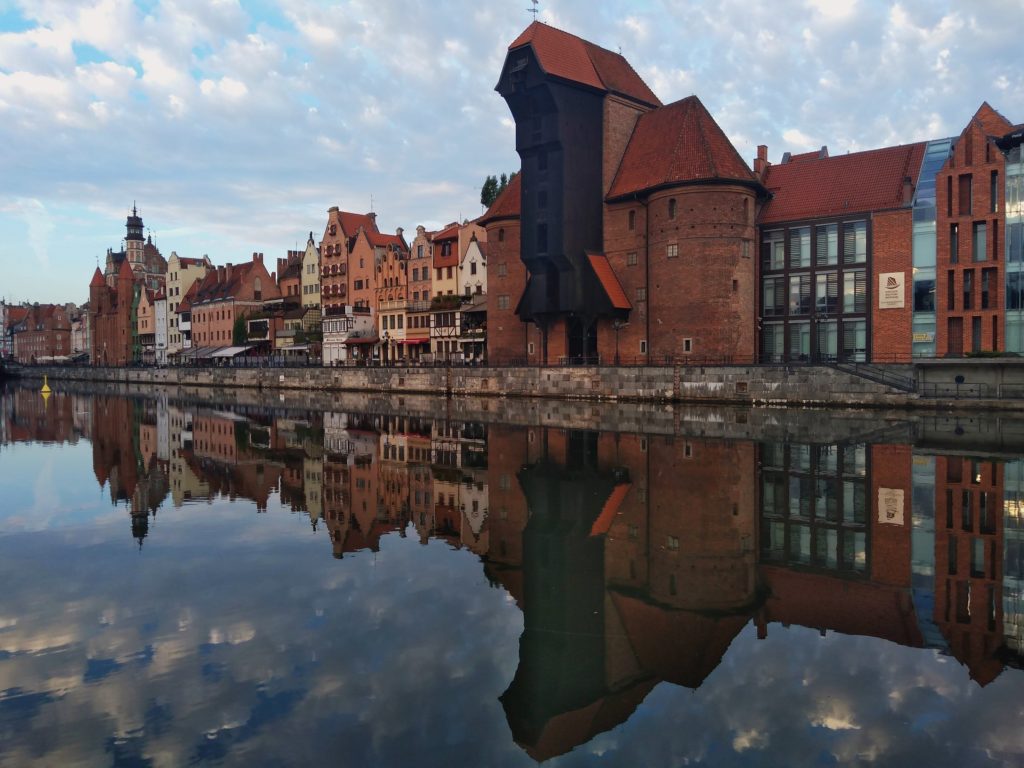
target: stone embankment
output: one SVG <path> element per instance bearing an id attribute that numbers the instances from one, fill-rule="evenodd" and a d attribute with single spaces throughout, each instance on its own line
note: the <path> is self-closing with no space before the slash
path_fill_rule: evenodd
<path id="1" fill-rule="evenodd" d="M 104 381 L 130 385 L 165 385 L 229 390 L 355 392 L 382 394 L 435 395 L 456 398 L 469 396 L 491 398 L 541 398 L 568 401 L 631 402 L 841 408 L 925 408 L 933 410 L 1020 410 L 1020 399 L 959 399 L 951 395 L 924 397 L 881 384 L 846 371 L 823 366 L 680 366 L 674 367 L 429 368 L 425 367 L 313 368 L 147 368 L 35 367 L 22 369 L 21 376 L 41 379 L 46 374 L 54 380 Z M 914 369 L 908 366 L 900 371 L 914 376 Z"/>

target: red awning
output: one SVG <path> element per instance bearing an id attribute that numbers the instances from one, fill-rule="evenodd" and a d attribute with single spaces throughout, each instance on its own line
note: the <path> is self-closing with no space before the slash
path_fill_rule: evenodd
<path id="1" fill-rule="evenodd" d="M 631 487 L 630 483 L 624 483 L 616 486 L 606 501 L 600 514 L 593 525 L 589 536 L 598 536 L 607 534 L 621 504 Z"/>
<path id="2" fill-rule="evenodd" d="M 619 310 L 631 310 L 631 305 L 624 291 L 607 258 L 604 254 L 586 253 L 592 268 L 614 309 Z"/>
<path id="3" fill-rule="evenodd" d="M 358 345 L 375 344 L 379 342 L 379 339 L 375 337 L 353 337 L 345 340 L 345 345 Z"/>

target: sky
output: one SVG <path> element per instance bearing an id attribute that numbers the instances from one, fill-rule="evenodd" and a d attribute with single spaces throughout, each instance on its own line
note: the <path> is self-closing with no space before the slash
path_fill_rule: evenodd
<path id="1" fill-rule="evenodd" d="M 0 297 L 12 301 L 85 302 L 92 273 L 110 246 L 119 249 L 133 202 L 162 253 L 239 263 L 257 250 L 272 260 L 322 234 L 328 207 L 377 212 L 381 230 L 431 228 L 480 214 L 479 191 L 485 177 L 518 168 L 510 111 L 494 90 L 508 44 L 531 22 L 530 0 L 439 0 L 432 2 L 277 0 L 0 0 Z M 1024 122 L 1024 70 L 1019 65 L 1019 41 L 1024 38 L 1024 0 L 915 0 L 631 1 L 550 0 L 539 3 L 539 19 L 622 53 L 665 103 L 697 93 L 748 163 L 761 143 L 769 146 L 769 159 L 826 145 L 835 154 L 958 134 L 985 99 L 1014 123 Z"/>

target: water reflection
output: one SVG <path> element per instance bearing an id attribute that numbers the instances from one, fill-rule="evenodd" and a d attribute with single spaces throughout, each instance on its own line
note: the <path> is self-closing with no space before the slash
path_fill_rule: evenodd
<path id="1" fill-rule="evenodd" d="M 326 560 L 381 550 L 387 537 L 412 537 L 476 555 L 486 582 L 508 594 L 523 615 L 517 659 L 498 698 L 513 741 L 535 761 L 563 755 L 628 721 L 661 681 L 696 691 L 717 671 L 749 624 L 760 644 L 793 626 L 928 649 L 963 665 L 978 688 L 1006 674 L 1018 678 L 1023 622 L 1021 507 L 1024 464 L 1018 456 L 946 454 L 934 447 L 850 441 L 821 444 L 733 441 L 510 426 L 360 413 L 215 408 L 169 401 L 55 393 L 47 405 L 34 392 L 14 388 L 1 400 L 0 451 L 17 451 L 19 443 L 89 443 L 94 477 L 140 547 L 170 532 L 154 523 L 166 510 L 247 500 L 260 515 L 281 507 L 306 517 Z M 303 689 L 263 683 L 227 694 L 217 705 L 235 713 L 187 757 L 192 761 L 225 760 L 262 727 L 301 706 Z M 203 678 L 218 682 L 230 673 L 215 648 L 242 645 L 267 633 L 274 612 L 261 611 L 242 587 L 233 593 L 246 611 L 224 595 L 216 601 L 230 621 L 197 640 Z M 24 751 L 18 724 L 32 722 L 79 688 L 77 683 L 31 689 L 16 673 L 3 675 L 0 715 L 5 741 Z M 108 656 L 91 656 L 79 683 L 96 684 L 118 672 L 166 663 L 142 622 L 136 640 Z M 169 704 L 140 695 L 137 730 L 112 737 L 106 752 L 126 765 L 149 754 L 141 737 L 171 730 Z M 149 623 L 193 623 L 189 608 L 154 605 Z M 36 612 L 17 598 L 1 618 L 0 635 Z M 818 728 L 853 729 L 850 711 L 828 711 L 813 722 Z M 164 563 L 184 595 L 203 588 Z M 737 755 L 759 743 L 752 732 L 732 736 Z M 309 662 L 292 659 L 294 676 L 313 675 Z M 44 643 L 49 652 L 80 641 L 69 637 Z M 34 651 L 8 645 L 0 661 Z M 251 664 L 276 653 L 266 639 Z M 149 580 L 158 573 L 141 571 L 147 560 L 129 567 Z M 327 620 L 313 613 L 311 632 Z M 315 644 L 319 653 L 332 654 L 330 644 Z M 51 750 L 36 745 L 42 763 Z M 871 668 L 863 651 L 857 664 Z"/>

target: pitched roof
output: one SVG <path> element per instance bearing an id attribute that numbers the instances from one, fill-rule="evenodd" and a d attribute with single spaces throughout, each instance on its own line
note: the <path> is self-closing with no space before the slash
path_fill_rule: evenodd
<path id="1" fill-rule="evenodd" d="M 204 266 L 206 262 L 202 259 L 198 258 L 193 258 L 179 257 L 178 260 L 180 266 L 185 267 L 191 267 Z"/>
<path id="2" fill-rule="evenodd" d="M 757 179 L 705 107 L 695 95 L 644 114 L 637 122 L 608 195 L 609 200 L 661 187 L 711 180 L 737 181 L 749 184 L 758 184 Z"/>
<path id="3" fill-rule="evenodd" d="M 177 306 L 177 312 L 180 313 L 190 310 L 194 298 L 198 291 L 201 280 L 195 280 L 186 292 L 182 299 Z"/>
<path id="4" fill-rule="evenodd" d="M 459 223 L 453 223 L 433 235 L 431 238 L 434 242 L 441 240 L 454 239 L 458 239 L 459 229 Z"/>
<path id="5" fill-rule="evenodd" d="M 349 236 L 354 236 L 361 226 L 366 232 L 377 232 L 378 228 L 374 217 L 368 214 L 359 214 L 343 211 L 338 211 L 338 219 L 345 234 Z"/>
<path id="6" fill-rule="evenodd" d="M 228 298 L 233 296 L 238 292 L 239 286 L 245 281 L 250 271 L 255 267 L 255 262 L 246 262 L 241 264 L 232 266 L 230 278 L 226 277 L 223 282 L 219 281 L 219 270 L 214 270 L 210 272 L 200 281 L 195 285 L 199 286 L 190 300 L 190 305 L 194 305 Z"/>
<path id="7" fill-rule="evenodd" d="M 972 119 L 980 124 L 987 135 L 992 136 L 1002 136 L 1013 130 L 1013 125 L 1000 113 L 984 101 Z"/>
<path id="8" fill-rule="evenodd" d="M 536 20 L 529 25 L 509 47 L 510 51 L 527 45 L 531 45 L 541 67 L 549 75 L 621 95 L 651 106 L 659 106 L 661 102 L 623 56 L 598 46 L 590 42 Z"/>
<path id="9" fill-rule="evenodd" d="M 121 261 L 118 273 L 118 278 L 134 279 L 134 274 L 130 264 L 126 258 Z"/>
<path id="10" fill-rule="evenodd" d="M 632 307 L 621 285 L 605 255 L 601 254 L 587 253 L 588 260 L 614 309 L 621 310 L 630 310 Z"/>
<path id="11" fill-rule="evenodd" d="M 483 216 L 478 219 L 476 223 L 481 226 L 502 219 L 518 219 L 521 214 L 521 174 L 517 173 L 509 182 L 505 189 L 501 192 Z"/>
<path id="12" fill-rule="evenodd" d="M 101 270 L 97 267 L 95 271 L 91 281 L 89 285 L 90 288 L 95 287 L 101 287 L 105 285 L 105 281 Z"/>
<path id="13" fill-rule="evenodd" d="M 404 252 L 409 250 L 403 238 L 397 235 L 383 234 L 376 231 L 365 230 L 369 241 L 373 246 L 384 247 L 391 245 Z"/>
<path id="14" fill-rule="evenodd" d="M 768 166 L 764 183 L 773 197 L 761 211 L 760 223 L 775 223 L 904 207 L 904 178 L 917 179 L 927 142 L 916 143 L 806 161 Z"/>

